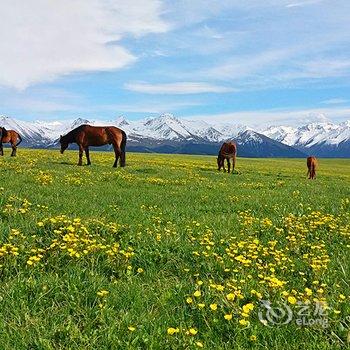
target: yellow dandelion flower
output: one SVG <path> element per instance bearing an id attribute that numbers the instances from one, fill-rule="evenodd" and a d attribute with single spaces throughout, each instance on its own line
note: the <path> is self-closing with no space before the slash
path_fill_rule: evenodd
<path id="1" fill-rule="evenodd" d="M 167 330 L 167 334 L 170 335 L 174 335 L 175 333 L 179 333 L 179 328 L 177 328 L 169 327 Z"/>
<path id="2" fill-rule="evenodd" d="M 188 331 L 190 335 L 195 335 L 199 332 L 194 328 L 190 328 Z"/>
<path id="3" fill-rule="evenodd" d="M 287 299 L 290 304 L 294 304 L 298 301 L 297 300 L 295 297 L 291 296 L 289 296 L 288 299 Z"/>
<path id="4" fill-rule="evenodd" d="M 196 297 L 200 297 L 201 295 L 201 291 L 197 290 L 192 294 Z"/>
<path id="5" fill-rule="evenodd" d="M 229 321 L 230 320 L 232 319 L 232 314 L 227 314 L 223 316 L 225 317 L 224 318 Z"/>
<path id="6" fill-rule="evenodd" d="M 231 293 L 230 293 L 226 295 L 227 300 L 232 301 L 235 299 L 235 294 Z"/>
<path id="7" fill-rule="evenodd" d="M 103 297 L 108 295 L 109 293 L 109 291 L 105 290 L 100 290 L 102 291 L 98 291 L 97 294 L 98 296 Z"/>
<path id="8" fill-rule="evenodd" d="M 215 304 L 210 304 L 210 309 L 214 311 L 218 310 L 217 309 L 217 304 L 213 303 Z"/>
<path id="9" fill-rule="evenodd" d="M 254 309 L 254 305 L 253 303 L 250 303 L 243 305 L 242 309 L 244 313 L 249 314 L 251 310 L 252 311 Z"/>
<path id="10" fill-rule="evenodd" d="M 244 326 L 248 326 L 250 323 L 250 322 L 244 319 L 240 319 L 239 322 L 240 325 Z"/>

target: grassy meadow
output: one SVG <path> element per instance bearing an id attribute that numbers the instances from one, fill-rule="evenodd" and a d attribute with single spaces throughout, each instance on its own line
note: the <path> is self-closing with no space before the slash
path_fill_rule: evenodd
<path id="1" fill-rule="evenodd" d="M 91 152 L 92 166 L 77 167 L 78 151 L 69 151 L 62 155 L 56 150 L 35 150 L 19 149 L 17 158 L 9 158 L 9 150 L 5 148 L 5 156 L 0 158 L 0 349 L 337 349 L 350 348 L 350 160 L 320 159 L 316 181 L 306 180 L 306 159 L 237 159 L 237 174 L 217 173 L 215 157 L 127 153 L 127 167 L 112 169 L 113 156 L 112 152 Z M 319 318 L 321 305 L 327 327 L 318 324 L 300 325 L 294 322 L 302 304 L 316 314 L 307 317 Z M 284 324 L 280 314 L 265 318 L 262 299 L 274 305 L 287 305 L 294 318 Z"/>

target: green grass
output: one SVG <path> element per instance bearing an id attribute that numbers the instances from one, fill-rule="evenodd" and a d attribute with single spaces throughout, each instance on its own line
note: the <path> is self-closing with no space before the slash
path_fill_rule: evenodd
<path id="1" fill-rule="evenodd" d="M 0 349 L 198 349 L 202 344 L 204 349 L 348 349 L 350 338 L 349 306 L 350 244 L 350 160 L 320 159 L 316 181 L 306 180 L 306 159 L 237 159 L 237 174 L 217 173 L 215 157 L 206 156 L 162 155 L 127 153 L 127 168 L 112 169 L 113 153 L 92 152 L 92 166 L 77 167 L 77 152 L 67 152 L 63 156 L 57 151 L 19 149 L 17 158 L 10 158 L 6 151 L 0 162 Z M 327 306 L 325 311 L 328 327 L 298 326 L 294 321 L 298 310 L 290 296 L 304 304 L 310 302 L 312 310 L 319 301 Z M 260 298 L 276 305 L 287 302 L 293 313 L 293 320 L 285 325 L 264 324 L 259 320 Z M 251 303 L 255 308 L 242 316 L 243 306 Z M 191 327 L 199 332 L 194 335 L 185 334 Z M 274 286 L 273 277 L 282 282 L 282 286 Z M 178 329 L 172 336 L 166 332 L 169 328 Z M 96 293 L 104 290 L 109 292 L 104 297 Z M 193 295 L 196 289 L 201 292 L 200 298 Z M 227 294 L 234 294 L 234 300 L 228 300 Z M 232 320 L 225 320 L 224 315 L 232 315 Z M 242 319 L 248 321 L 246 325 L 238 323 Z M 307 295 L 305 288 L 313 294 Z"/>

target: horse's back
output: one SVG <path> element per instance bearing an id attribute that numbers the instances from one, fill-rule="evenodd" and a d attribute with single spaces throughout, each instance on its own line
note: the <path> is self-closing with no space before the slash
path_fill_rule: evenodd
<path id="1" fill-rule="evenodd" d="M 310 157 L 307 157 L 307 167 L 309 168 L 314 167 L 315 169 L 317 162 L 316 157 L 312 156 L 308 156 Z"/>
<path id="2" fill-rule="evenodd" d="M 107 144 L 113 144 L 121 142 L 125 134 L 122 130 L 114 126 L 93 126 L 84 124 L 76 128 L 76 139 L 81 141 L 81 143 L 86 144 L 92 146 L 101 146 Z"/>
<path id="3" fill-rule="evenodd" d="M 235 154 L 236 152 L 236 144 L 232 141 L 228 141 L 230 142 L 224 142 L 221 147 L 220 150 L 220 154 Z"/>
<path id="4" fill-rule="evenodd" d="M 2 143 L 16 143 L 17 139 L 19 138 L 19 134 L 14 130 L 8 130 L 4 128 L 1 128 L 0 138 Z"/>

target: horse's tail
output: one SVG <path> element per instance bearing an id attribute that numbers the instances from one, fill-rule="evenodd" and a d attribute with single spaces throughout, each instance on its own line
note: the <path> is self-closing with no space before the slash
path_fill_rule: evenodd
<path id="1" fill-rule="evenodd" d="M 19 140 L 17 144 L 16 143 L 16 148 L 22 141 L 22 139 L 19 133 L 17 133 L 17 136 Z"/>
<path id="2" fill-rule="evenodd" d="M 121 154 L 120 165 L 121 167 L 125 167 L 126 157 L 126 153 L 125 151 L 127 138 L 126 134 L 122 129 L 122 134 L 121 149 Z"/>
<path id="3" fill-rule="evenodd" d="M 311 166 L 311 170 L 312 178 L 314 178 L 316 174 L 316 165 L 317 165 L 316 161 L 313 161 Z"/>

